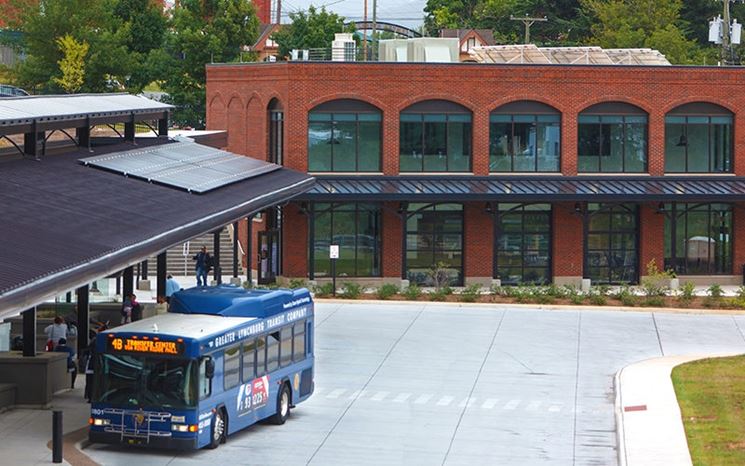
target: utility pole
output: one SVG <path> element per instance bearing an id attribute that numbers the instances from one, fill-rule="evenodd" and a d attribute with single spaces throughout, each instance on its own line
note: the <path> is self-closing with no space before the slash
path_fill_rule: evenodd
<path id="1" fill-rule="evenodd" d="M 376 61 L 377 54 L 376 40 L 377 18 L 377 0 L 373 0 L 372 5 L 373 12 L 372 15 L 372 53 L 371 53 L 373 61 Z"/>
<path id="2" fill-rule="evenodd" d="M 727 64 L 731 56 L 730 51 L 730 0 L 724 0 L 723 22 L 722 33 L 722 63 Z"/>
<path id="3" fill-rule="evenodd" d="M 363 61 L 367 61 L 368 60 L 367 51 L 367 44 L 368 40 L 367 35 L 367 29 L 365 29 L 365 35 L 364 35 L 362 44 L 363 48 Z M 364 0 L 364 4 L 363 23 L 367 24 L 367 20 L 368 6 L 367 0 Z"/>
<path id="4" fill-rule="evenodd" d="M 510 16 L 510 19 L 514 21 L 520 21 L 524 23 L 525 29 L 524 44 L 530 44 L 530 27 L 536 22 L 546 22 L 549 20 L 545 16 L 541 18 L 533 17 L 528 17 L 526 13 L 525 17 L 517 17 L 513 15 Z"/>

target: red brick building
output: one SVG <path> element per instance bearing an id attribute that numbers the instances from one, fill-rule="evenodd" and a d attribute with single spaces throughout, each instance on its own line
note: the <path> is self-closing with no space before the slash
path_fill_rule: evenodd
<path id="1" fill-rule="evenodd" d="M 652 258 L 660 268 L 673 269 L 684 281 L 740 283 L 745 256 L 745 143 L 744 93 L 745 73 L 739 68 L 652 66 L 522 65 L 285 62 L 207 66 L 208 129 L 228 129 L 229 150 L 315 174 L 319 184 L 309 194 L 253 223 L 252 235 L 267 227 L 277 233 L 261 233 L 262 246 L 252 246 L 264 260 L 254 264 L 268 276 L 323 278 L 329 275 L 328 245 L 339 244 L 341 252 L 336 271 L 346 280 L 356 278 L 369 283 L 406 279 L 427 283 L 427 269 L 442 263 L 455 284 L 500 280 L 504 283 L 576 283 L 583 277 L 598 283 L 638 283 Z M 269 244 L 275 237 L 282 247 Z"/>

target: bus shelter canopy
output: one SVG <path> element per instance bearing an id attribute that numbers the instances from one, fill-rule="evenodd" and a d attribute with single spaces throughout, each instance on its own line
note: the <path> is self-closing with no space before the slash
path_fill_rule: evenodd
<path id="1" fill-rule="evenodd" d="M 0 210 L 3 216 L 0 229 L 0 318 L 9 317 L 67 291 L 111 274 L 195 237 L 215 230 L 263 209 L 285 202 L 310 188 L 315 180 L 306 174 L 279 167 L 268 170 L 257 170 L 256 175 L 198 194 L 171 186 L 83 165 L 78 160 L 92 155 L 87 149 L 45 157 L 42 161 L 25 158 L 0 160 Z M 156 139 L 138 141 L 138 147 L 158 145 L 159 153 L 179 150 L 181 143 Z M 133 150 L 132 144 L 116 144 L 95 148 L 95 155 L 112 154 Z"/>

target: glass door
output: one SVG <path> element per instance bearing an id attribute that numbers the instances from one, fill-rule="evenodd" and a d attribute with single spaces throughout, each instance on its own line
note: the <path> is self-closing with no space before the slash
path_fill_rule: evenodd
<path id="1" fill-rule="evenodd" d="M 262 285 L 274 283 L 278 274 L 279 258 L 279 230 L 266 230 L 258 233 L 259 244 L 258 263 L 258 283 Z"/>

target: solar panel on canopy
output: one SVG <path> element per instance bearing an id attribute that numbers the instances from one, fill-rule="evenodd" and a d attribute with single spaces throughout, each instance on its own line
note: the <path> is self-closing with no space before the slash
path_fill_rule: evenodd
<path id="1" fill-rule="evenodd" d="M 187 138 L 176 142 L 159 146 L 79 159 L 83 164 L 137 178 L 179 188 L 196 193 L 203 193 L 239 181 L 255 177 L 279 169 L 278 165 L 273 164 L 198 144 Z"/>

